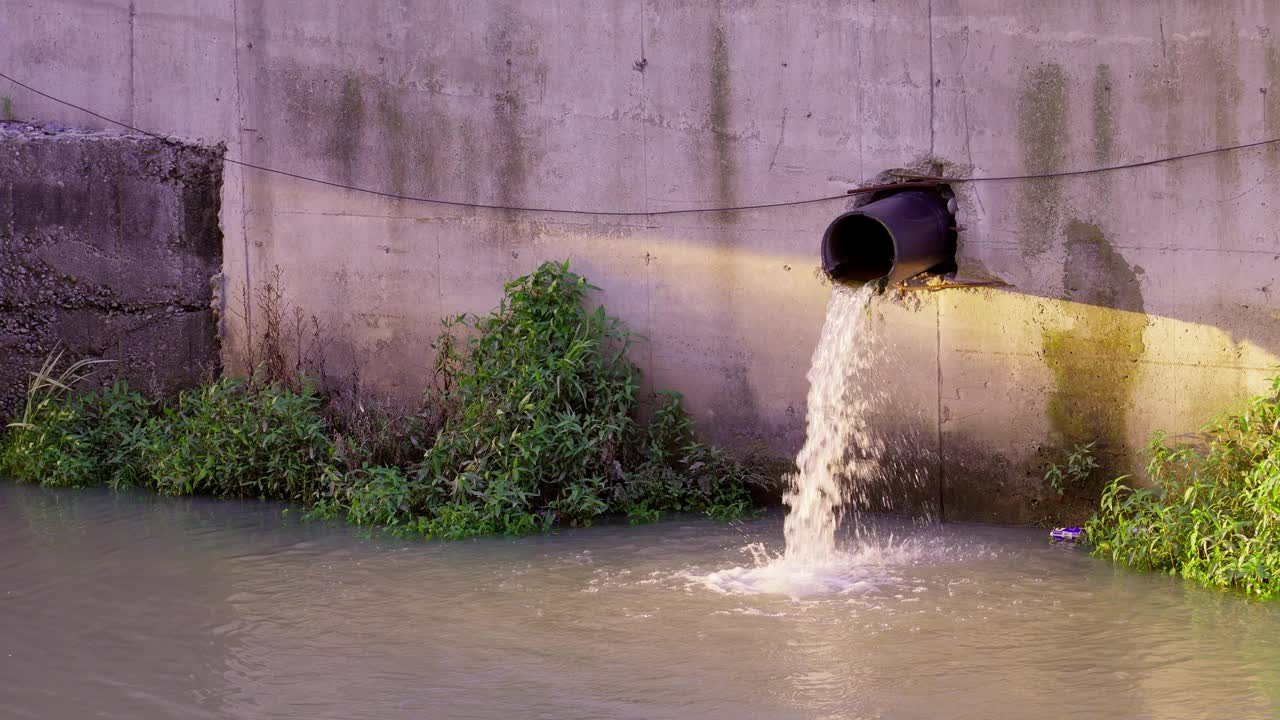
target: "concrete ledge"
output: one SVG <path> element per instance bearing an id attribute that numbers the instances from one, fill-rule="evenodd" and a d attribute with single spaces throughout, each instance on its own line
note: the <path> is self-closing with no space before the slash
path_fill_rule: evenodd
<path id="1" fill-rule="evenodd" d="M 100 383 L 122 376 L 143 391 L 164 394 L 194 384 L 205 372 L 219 372 L 218 309 L 213 307 L 210 279 L 222 269 L 222 236 L 218 221 L 222 178 L 222 149 L 175 144 L 146 136 L 81 132 L 58 126 L 0 123 L 0 415 L 8 416 L 18 408 L 28 374 L 59 341 L 72 357 L 103 357 L 118 361 L 97 374 Z"/>

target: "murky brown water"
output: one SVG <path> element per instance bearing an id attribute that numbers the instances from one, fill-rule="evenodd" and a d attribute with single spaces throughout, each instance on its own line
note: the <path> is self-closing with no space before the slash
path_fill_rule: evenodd
<path id="1" fill-rule="evenodd" d="M 732 527 L 700 521 L 598 528 L 533 538 L 431 543 L 361 538 L 349 528 L 282 519 L 279 505 L 41 490 L 4 484 L 0 496 L 0 716 L 24 718 L 984 718 L 1280 718 L 1280 609 L 1193 587 L 1172 578 L 1119 571 L 1077 549 L 1048 546 L 1042 532 L 960 525 L 920 533 L 897 552 L 875 553 L 843 592 L 800 599 L 726 592 L 732 585 L 705 576 L 751 562 L 744 549 L 757 541 L 776 553 L 783 542 L 779 516 Z"/>

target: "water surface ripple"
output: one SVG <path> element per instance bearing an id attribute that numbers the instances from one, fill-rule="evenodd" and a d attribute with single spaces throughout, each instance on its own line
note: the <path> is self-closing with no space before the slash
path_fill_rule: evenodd
<path id="1" fill-rule="evenodd" d="M 0 483 L 0 713 L 15 718 L 978 718 L 1280 718 L 1280 611 L 1162 576 L 1125 572 L 1073 548 L 1048 546 L 1042 531 L 955 525 L 918 529 L 908 521 L 874 520 L 880 544 L 859 555 L 857 542 L 845 542 L 840 573 L 819 574 L 815 587 L 734 587 L 734 577 L 783 552 L 781 516 L 728 526 L 695 519 L 642 527 L 610 526 L 530 538 L 431 543 L 362 537 L 348 527 L 290 521 L 278 505 L 50 490 Z"/>

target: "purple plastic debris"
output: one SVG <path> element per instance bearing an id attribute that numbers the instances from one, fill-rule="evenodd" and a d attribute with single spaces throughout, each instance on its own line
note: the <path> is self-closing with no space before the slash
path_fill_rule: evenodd
<path id="1" fill-rule="evenodd" d="M 1075 528 L 1056 528 L 1051 531 L 1050 536 L 1053 541 L 1058 542 L 1078 542 L 1082 539 L 1083 532 L 1082 528 L 1077 527 Z"/>

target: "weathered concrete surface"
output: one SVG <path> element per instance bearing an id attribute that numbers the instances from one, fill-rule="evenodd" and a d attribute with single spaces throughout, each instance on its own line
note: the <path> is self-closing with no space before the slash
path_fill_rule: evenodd
<path id="1" fill-rule="evenodd" d="M 389 3 L 156 0 L 0 0 L 11 42 L 0 46 L 0 66 L 41 87 L 156 131 L 227 145 L 230 157 L 388 192 L 484 203 L 643 211 L 765 202 L 838 194 L 889 169 L 936 160 L 955 172 L 1004 176 L 1121 164 L 1280 135 L 1280 3 L 921 0 L 895 2 L 591 0 L 581 3 L 417 0 Z M 1007 282 L 1001 289 L 944 291 L 885 306 L 883 325 L 905 352 L 896 374 L 902 425 L 933 487 L 922 490 L 954 518 L 1034 523 L 1079 516 L 1081 505 L 1059 500 L 1040 479 L 1045 461 L 1070 443 L 1098 439 L 1110 471 L 1129 470 L 1152 429 L 1186 431 L 1262 387 L 1280 352 L 1273 296 L 1280 252 L 1274 200 L 1280 190 L 1280 148 L 1270 147 L 1106 174 L 961 186 L 961 275 Z M 225 270 L 231 291 L 281 265 L 294 301 L 317 313 L 343 345 L 331 362 L 408 397 L 425 385 L 435 324 L 442 314 L 491 309 L 505 279 L 565 255 L 605 290 L 600 300 L 650 340 L 636 355 L 650 383 L 682 390 L 713 440 L 785 456 L 802 441 L 806 372 L 829 292 L 815 272 L 820 233 L 845 202 L 746 212 L 624 218 L 477 210 L 382 199 L 228 166 L 222 204 Z M 17 115 L 98 127 L 96 120 L 17 90 L 7 91 Z M 231 324 L 227 361 L 234 368 L 239 322 Z"/>
<path id="2" fill-rule="evenodd" d="M 71 358 L 96 357 L 116 360 L 94 373 L 100 383 L 124 376 L 134 387 L 153 393 L 167 393 L 197 383 L 202 374 L 220 371 L 216 316 L 210 282 L 221 270 L 222 239 L 217 214 L 221 185 L 221 152 L 180 146 L 147 137 L 86 133 L 0 122 L 0 415 L 8 417 L 19 407 L 28 372 L 38 366 L 48 352 L 60 344 Z"/>

